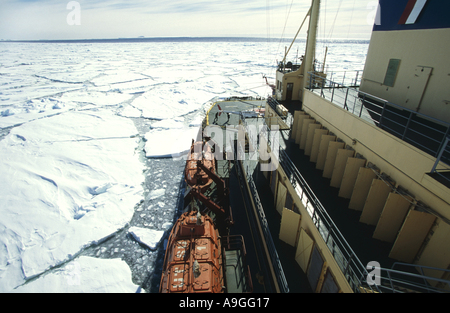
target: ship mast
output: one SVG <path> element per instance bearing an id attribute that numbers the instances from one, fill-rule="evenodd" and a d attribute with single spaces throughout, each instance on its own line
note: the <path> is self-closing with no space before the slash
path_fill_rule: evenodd
<path id="1" fill-rule="evenodd" d="M 308 72 L 314 71 L 314 66 L 315 52 L 317 33 L 317 29 L 319 18 L 320 0 L 312 0 L 310 15 L 310 21 L 308 33 L 307 40 L 305 55 L 303 62 L 303 78 L 304 76 L 303 83 L 303 89 L 305 89 L 308 84 Z"/>

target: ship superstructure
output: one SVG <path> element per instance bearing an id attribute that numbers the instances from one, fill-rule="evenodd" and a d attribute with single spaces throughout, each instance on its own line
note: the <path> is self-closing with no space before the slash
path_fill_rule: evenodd
<path id="1" fill-rule="evenodd" d="M 450 3 L 446 1 L 392 1 L 380 0 L 379 5 L 379 10 L 372 33 L 370 46 L 367 56 L 364 74 L 360 89 L 363 92 L 371 94 L 407 109 L 414 111 L 444 122 L 450 123 L 450 92 L 448 88 L 450 81 L 450 65 L 447 52 L 449 48 L 450 28 L 450 21 L 447 15 L 450 9 Z"/>
<path id="2" fill-rule="evenodd" d="M 317 169 L 325 182 L 331 186 L 338 196 L 330 208 L 324 205 L 327 200 L 316 196 L 303 176 L 296 152 L 280 154 L 280 167 L 269 176 L 277 202 L 286 202 L 282 217 L 282 234 L 297 250 L 298 262 L 308 277 L 312 287 L 317 293 L 331 290 L 345 292 L 438 292 L 449 290 L 450 245 L 447 239 L 450 232 L 450 157 L 448 111 L 448 87 L 449 63 L 445 55 L 449 47 L 448 36 L 450 29 L 444 13 L 450 4 L 436 1 L 380 1 L 379 7 L 360 88 L 344 86 L 329 80 L 324 73 L 316 71 L 286 71 L 282 63 L 278 69 L 275 96 L 294 116 L 290 137 L 298 151 Z M 291 91 L 297 92 L 295 85 L 307 85 L 293 97 Z M 314 0 L 311 13 L 321 2 Z M 299 68 L 314 68 L 312 62 Z M 310 30 L 315 28 L 311 17 Z M 359 250 L 359 241 L 365 242 Z M 297 210 L 301 213 L 296 215 L 291 212 Z M 286 101 L 299 99 L 303 102 Z M 372 237 L 367 242 L 363 237 Z M 293 222 L 295 215 L 299 222 Z"/>

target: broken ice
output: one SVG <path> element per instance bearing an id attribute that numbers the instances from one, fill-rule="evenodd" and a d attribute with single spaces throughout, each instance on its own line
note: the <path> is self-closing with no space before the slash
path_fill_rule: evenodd
<path id="1" fill-rule="evenodd" d="M 164 231 L 159 231 L 155 230 L 136 227 L 132 227 L 129 229 L 129 233 L 139 242 L 143 244 L 152 250 L 155 250 L 161 239 L 164 234 Z"/>

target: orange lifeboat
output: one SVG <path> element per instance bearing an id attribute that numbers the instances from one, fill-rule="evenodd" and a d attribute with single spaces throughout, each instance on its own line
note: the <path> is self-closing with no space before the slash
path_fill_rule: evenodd
<path id="1" fill-rule="evenodd" d="M 194 187 L 200 191 L 198 192 L 204 193 L 208 188 L 212 184 L 213 180 L 210 175 L 203 170 L 199 165 L 200 162 L 202 165 L 213 173 L 215 173 L 215 162 L 214 155 L 211 150 L 211 148 L 208 144 L 204 144 L 202 141 L 198 141 L 192 144 L 191 149 L 186 163 L 185 172 L 186 181 L 189 186 Z"/>
<path id="2" fill-rule="evenodd" d="M 160 293 L 219 293 L 224 292 L 223 272 L 222 263 L 222 250 L 218 231 L 210 217 L 194 211 L 183 213 L 174 226 L 170 235 L 167 246 L 160 286 Z"/>

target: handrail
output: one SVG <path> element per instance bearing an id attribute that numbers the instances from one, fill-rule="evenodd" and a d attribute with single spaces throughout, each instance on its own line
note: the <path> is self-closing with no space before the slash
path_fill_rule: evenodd
<path id="1" fill-rule="evenodd" d="M 363 285 L 368 273 L 366 269 L 350 246 L 321 203 L 284 150 L 280 148 L 280 164 L 285 172 L 288 176 L 291 183 L 297 192 L 300 198 L 312 219 L 315 225 L 334 257 L 354 292 L 359 292 L 359 286 Z M 368 286 L 373 291 L 381 292 L 376 286 Z"/>
<path id="2" fill-rule="evenodd" d="M 241 273 L 239 274 L 243 274 L 238 282 L 236 287 L 243 286 L 244 293 L 249 293 L 253 292 L 253 285 L 248 264 L 247 263 L 247 254 L 244 241 L 242 235 L 230 235 L 221 238 L 221 244 L 225 251 L 229 251 L 236 250 L 241 252 L 238 256 L 239 263 L 236 266 L 240 265 L 239 266 Z M 228 265 L 225 261 L 225 266 L 232 266 L 236 268 L 235 265 Z"/>
<path id="3" fill-rule="evenodd" d="M 386 272 L 387 277 L 379 276 L 381 280 L 390 282 L 389 283 L 388 287 L 381 282 L 380 288 L 397 293 L 403 293 L 402 289 L 408 292 L 416 292 L 439 293 L 448 293 L 449 289 L 430 286 L 430 282 L 440 283 L 450 287 L 450 282 L 449 280 L 433 277 L 426 275 L 423 270 L 426 269 L 438 271 L 444 273 L 450 273 L 450 270 L 421 265 L 404 263 L 400 262 L 395 262 L 390 269 L 380 268 L 380 272 Z M 414 270 L 418 270 L 419 274 L 393 269 L 397 266 L 410 267 Z M 409 280 L 406 278 L 416 279 L 424 282 L 422 283 L 412 281 L 414 280 Z"/>
<path id="4" fill-rule="evenodd" d="M 345 70 L 331 70 L 328 67 L 326 72 L 327 76 L 330 75 L 330 80 L 333 80 L 333 75 L 336 81 L 337 80 L 341 80 L 342 78 L 342 85 L 346 85 L 346 81 L 350 80 L 351 82 L 349 86 L 358 86 L 361 82 L 362 75 L 361 74 L 362 70 L 355 70 L 351 71 Z M 346 75 L 349 73 L 356 73 L 354 77 Z M 342 73 L 344 74 L 342 75 L 338 75 Z"/>
<path id="5" fill-rule="evenodd" d="M 372 123 L 405 141 L 411 144 L 434 157 L 438 157 L 440 152 L 445 146 L 446 139 L 450 134 L 450 123 L 445 122 L 418 112 L 408 109 L 386 100 L 358 90 L 358 89 L 334 82 L 313 72 L 308 72 L 309 80 L 308 89 L 314 92 L 319 92 L 320 96 L 325 98 L 355 115 Z M 450 165 L 450 156 L 441 158 L 441 161 Z"/>
<path id="6" fill-rule="evenodd" d="M 437 167 L 440 162 L 449 163 L 448 161 L 446 162 L 444 161 L 450 159 L 450 137 L 447 137 L 439 152 L 438 156 L 434 165 L 431 171 L 431 174 L 436 174 L 450 184 L 450 176 L 446 176 L 441 173 L 444 172 L 449 172 L 449 169 L 445 170 L 437 169 Z"/>
<path id="7" fill-rule="evenodd" d="M 388 269 L 380 268 L 380 278 L 382 282 L 387 282 L 388 286 L 385 285 L 369 284 L 367 280 L 369 274 L 367 268 L 364 266 L 331 218 L 319 200 L 282 147 L 278 147 L 279 151 L 279 163 L 286 174 L 315 225 L 348 282 L 353 291 L 357 293 L 366 292 L 402 292 L 398 286 L 401 285 L 407 290 L 415 290 L 421 292 L 448 292 L 447 290 L 436 288 L 429 285 L 427 281 L 433 281 L 441 283 L 450 284 L 450 281 L 427 276 L 423 274 L 422 268 L 427 268 L 429 267 L 412 264 L 407 265 L 411 267 L 417 267 L 422 271 L 422 275 L 397 270 L 393 269 L 395 265 L 401 263 L 395 263 L 392 269 Z M 268 241 L 273 243 L 258 194 L 251 175 L 247 175 L 247 179 L 252 193 L 256 193 L 257 198 L 253 194 L 252 197 L 258 199 L 254 202 L 260 209 L 261 214 L 260 219 L 263 218 L 264 224 L 270 237 Z M 271 148 L 271 130 L 264 121 L 266 131 L 259 134 L 265 136 L 268 144 Z M 424 280 L 424 284 L 420 284 L 407 278 L 421 279 Z M 279 280 L 280 286 L 285 281 L 284 272 Z M 450 272 L 450 270 L 444 270 L 436 268 L 428 268 L 430 269 Z M 400 279 L 394 275 L 401 275 L 406 277 L 406 279 Z M 247 125 L 245 119 L 242 115 L 243 125 Z M 279 263 L 278 256 L 274 254 L 277 264 Z M 238 149 L 244 149 L 239 145 Z M 282 272 L 281 262 L 279 265 Z M 275 247 L 273 252 L 277 253 Z"/>
<path id="8" fill-rule="evenodd" d="M 437 270 L 450 273 L 450 270 L 441 269 L 413 264 L 395 263 L 393 267 L 397 264 L 418 268 L 421 270 L 421 275 L 392 269 L 380 269 L 387 274 L 381 277 L 382 280 L 387 280 L 392 288 L 380 285 L 369 285 L 366 280 L 368 273 L 366 269 L 335 224 L 327 212 L 301 175 L 284 150 L 280 148 L 280 164 L 290 180 L 297 193 L 300 191 L 299 195 L 306 208 L 318 230 L 334 257 L 354 292 L 362 292 L 360 287 L 364 287 L 372 291 L 379 292 L 383 290 L 398 292 L 396 288 L 400 284 L 406 285 L 411 289 L 421 292 L 448 292 L 448 290 L 441 289 L 429 286 L 428 283 L 420 284 L 407 279 L 408 278 L 420 278 L 426 281 L 429 280 L 450 285 L 450 281 L 448 280 L 431 277 L 424 274 L 422 269 L 428 269 Z M 401 280 L 394 279 L 392 274 L 399 274 L 407 277 Z M 303 200 L 306 195 L 307 201 Z"/>
<path id="9" fill-rule="evenodd" d="M 392 269 L 380 269 L 386 273 L 381 279 L 389 282 L 390 288 L 380 285 L 372 285 L 367 283 L 368 272 L 366 267 L 362 263 L 323 206 L 294 164 L 290 159 L 285 150 L 279 147 L 279 163 L 286 174 L 312 219 L 316 227 L 330 250 L 353 291 L 359 293 L 367 289 L 373 292 L 381 292 L 385 290 L 392 292 L 398 292 L 396 288 L 398 284 L 408 285 L 410 288 L 430 292 L 446 292 L 443 290 L 426 285 L 422 285 L 406 280 L 397 280 L 393 279 L 391 274 L 401 274 L 408 277 L 420 278 L 427 280 L 450 284 L 450 281 L 435 278 L 426 276 L 424 274 L 420 275 L 399 271 Z M 270 137 L 270 128 L 267 131 L 267 141 L 271 146 Z M 408 265 L 412 267 L 427 268 L 427 266 L 413 265 Z M 436 270 L 447 271 L 440 269 L 434 268 L 430 268 Z"/>
<path id="10" fill-rule="evenodd" d="M 362 264 L 331 218 L 319 200 L 300 173 L 283 148 L 279 147 L 279 163 L 282 167 L 301 200 L 326 243 L 328 247 L 337 261 L 337 256 L 343 262 L 337 262 L 354 292 L 361 292 L 359 288 L 365 282 L 360 278 L 366 278 L 368 274 L 367 270 Z M 269 127 L 264 123 L 267 130 L 266 134 L 269 147 L 272 144 L 270 140 L 271 136 Z M 368 286 L 369 289 L 376 292 L 382 292 L 375 286 Z"/>
<path id="11" fill-rule="evenodd" d="M 261 203 L 258 192 L 253 180 L 252 175 L 246 174 L 247 182 L 250 189 L 249 192 L 255 204 L 259 221 L 262 229 L 264 238 L 269 252 L 270 257 L 273 267 L 278 285 L 282 293 L 289 293 L 289 289 L 287 281 L 274 243 L 269 228 L 267 220 L 265 216 L 264 210 Z M 234 149 L 234 144 L 230 145 L 233 147 L 235 160 L 238 160 L 238 154 L 244 155 L 245 151 L 239 141 L 236 149 Z M 238 175 L 244 171 L 239 160 L 236 163 L 238 170 Z M 245 119 L 241 114 L 241 119 L 244 119 L 245 123 Z"/>

